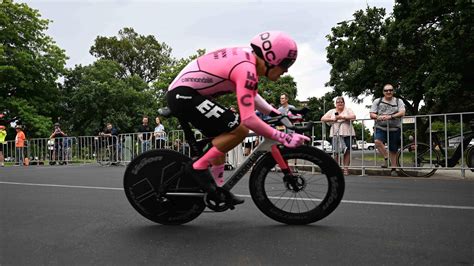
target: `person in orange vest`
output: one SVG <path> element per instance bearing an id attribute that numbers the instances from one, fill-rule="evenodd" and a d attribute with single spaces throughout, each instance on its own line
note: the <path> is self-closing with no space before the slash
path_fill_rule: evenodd
<path id="1" fill-rule="evenodd" d="M 5 144 L 6 144 L 5 140 L 7 133 L 5 126 L 1 125 L 0 126 L 0 167 L 4 167 L 4 152 L 3 152 Z"/>
<path id="2" fill-rule="evenodd" d="M 16 162 L 18 165 L 22 165 L 24 161 L 24 152 L 26 137 L 22 129 L 22 126 L 20 125 L 16 125 L 15 128 L 17 133 L 16 134 L 15 142 L 16 152 Z"/>

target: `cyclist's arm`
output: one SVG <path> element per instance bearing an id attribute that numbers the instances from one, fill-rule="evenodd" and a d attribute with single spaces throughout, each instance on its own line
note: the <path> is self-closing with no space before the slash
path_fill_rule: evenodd
<path id="1" fill-rule="evenodd" d="M 230 79 L 234 81 L 236 85 L 236 95 L 242 124 L 259 135 L 269 138 L 276 139 L 274 135 L 279 132 L 258 118 L 255 112 L 255 98 L 257 94 L 257 86 L 258 78 L 255 69 L 255 65 L 249 62 L 238 64 L 237 66 L 230 75 Z"/>
<path id="2" fill-rule="evenodd" d="M 282 113 L 279 111 L 271 105 L 260 95 L 257 92 L 254 100 L 256 109 L 265 115 L 268 115 L 272 113 L 279 115 Z"/>

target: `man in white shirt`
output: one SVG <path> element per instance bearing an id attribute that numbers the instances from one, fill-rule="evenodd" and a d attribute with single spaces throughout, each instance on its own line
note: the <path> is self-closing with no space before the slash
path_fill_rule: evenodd
<path id="1" fill-rule="evenodd" d="M 277 109 L 283 114 L 288 115 L 289 110 L 295 108 L 293 105 L 291 105 L 288 103 L 289 99 L 287 94 L 282 94 L 280 97 L 280 102 L 281 106 Z"/>
<path id="2" fill-rule="evenodd" d="M 391 176 L 397 176 L 396 167 L 397 167 L 396 158 L 401 141 L 401 119 L 405 114 L 405 106 L 403 101 L 393 96 L 394 92 L 394 87 L 390 84 L 386 84 L 383 89 L 383 94 L 384 96 L 374 101 L 370 110 L 370 118 L 375 120 L 375 145 L 379 152 L 383 155 L 385 160 L 383 168 L 388 168 L 388 155 L 384 144 L 388 142 L 389 148 L 391 167 L 392 165 Z"/>

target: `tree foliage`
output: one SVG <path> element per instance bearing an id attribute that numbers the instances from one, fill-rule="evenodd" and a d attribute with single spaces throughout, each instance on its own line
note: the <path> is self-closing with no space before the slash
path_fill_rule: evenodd
<path id="1" fill-rule="evenodd" d="M 308 98 L 307 108 L 311 111 L 306 115 L 306 121 L 312 121 L 316 122 L 314 128 L 314 133 L 315 139 L 321 139 L 325 136 L 328 136 L 328 132 L 329 128 L 324 124 L 320 122 L 321 117 L 329 110 L 335 108 L 334 102 L 333 100 L 334 96 L 332 92 L 327 92 L 324 96 L 319 98 L 315 97 Z"/>
<path id="2" fill-rule="evenodd" d="M 49 135 L 52 124 L 51 118 L 56 117 L 60 114 L 58 106 L 59 92 L 57 81 L 64 71 L 66 57 L 64 50 L 60 49 L 50 37 L 45 34 L 50 21 L 46 19 L 42 19 L 40 13 L 24 4 L 14 3 L 10 0 L 0 2 L 0 106 L 0 110 L 9 110 L 13 116 L 18 116 L 26 127 L 29 137 Z"/>
<path id="3" fill-rule="evenodd" d="M 372 134 L 367 126 L 365 126 L 363 127 L 361 122 L 360 121 L 356 121 L 352 123 L 356 134 L 356 140 L 364 140 L 368 142 L 372 142 L 373 141 L 373 137 Z M 362 136 L 362 132 L 363 134 L 363 139 Z"/>
<path id="4" fill-rule="evenodd" d="M 95 43 L 90 49 L 90 53 L 94 56 L 100 59 L 105 59 L 112 60 L 118 63 L 122 66 L 122 77 L 128 77 L 136 75 L 143 79 L 147 83 L 156 81 L 160 75 L 164 72 L 165 68 L 171 64 L 172 60 L 170 56 L 171 52 L 171 48 L 165 43 L 159 43 L 153 35 L 144 36 L 137 34 L 133 28 L 125 28 L 119 31 L 118 36 L 108 37 L 99 36 L 95 39 Z"/>
<path id="5" fill-rule="evenodd" d="M 152 92 L 148 90 L 148 85 L 139 77 L 135 75 L 128 77 L 122 77 L 123 67 L 114 61 L 108 60 L 98 60 L 94 64 L 87 66 L 77 66 L 66 75 L 63 93 L 64 93 L 65 113 L 68 115 L 63 118 L 67 123 L 71 132 L 77 135 L 95 135 L 104 128 L 106 122 L 110 122 L 122 132 L 134 132 L 141 123 L 142 115 L 150 116 L 151 120 L 156 114 L 157 104 L 153 97 Z"/>
<path id="6" fill-rule="evenodd" d="M 270 81 L 265 77 L 259 77 L 259 81 L 258 90 L 260 95 L 264 98 L 271 104 L 273 104 L 277 109 L 280 105 L 280 96 L 283 94 L 287 94 L 289 98 L 289 104 L 296 106 L 299 106 L 299 102 L 296 100 L 297 92 L 297 84 L 294 79 L 291 75 L 285 75 L 280 78 L 276 81 Z"/>
<path id="7" fill-rule="evenodd" d="M 315 97 L 310 97 L 308 100 L 307 107 L 308 107 L 310 111 L 307 115 L 307 119 L 311 121 L 320 121 L 321 117 L 328 111 L 334 108 L 335 108 L 334 101 L 333 102 L 334 97 L 333 92 L 329 92 L 324 95 L 324 96 L 319 98 Z"/>
<path id="8" fill-rule="evenodd" d="M 353 20 L 343 22 L 333 28 L 327 37 L 330 43 L 327 49 L 328 62 L 332 65 L 331 76 L 327 85 L 333 86 L 338 93 L 345 93 L 354 98 L 358 98 L 372 95 L 376 98 L 381 96 L 383 84 L 392 83 L 397 90 L 397 96 L 403 100 L 409 114 L 473 111 L 474 107 L 472 96 L 473 79 L 469 69 L 473 69 L 474 56 L 472 52 L 474 48 L 473 23 L 473 12 L 468 1 L 461 0 L 439 1 L 396 1 L 393 14 L 388 17 L 382 8 L 371 7 L 355 12 Z M 452 101 L 460 104 L 453 105 Z"/>

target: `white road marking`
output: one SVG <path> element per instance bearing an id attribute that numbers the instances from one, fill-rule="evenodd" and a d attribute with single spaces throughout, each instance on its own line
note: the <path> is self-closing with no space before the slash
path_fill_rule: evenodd
<path id="1" fill-rule="evenodd" d="M 436 208 L 453 209 L 474 210 L 474 206 L 460 206 L 450 205 L 428 204 L 402 203 L 394 202 L 386 202 L 366 201 L 346 200 L 342 200 L 342 203 L 356 204 L 375 205 L 395 206 L 410 207 Z M 52 187 L 72 188 L 89 189 L 106 190 L 110 190 L 123 191 L 123 188 L 104 187 L 84 186 L 67 185 L 49 184 L 28 183 L 10 182 L 0 181 L 0 184 L 13 185 L 35 186 Z M 313 199 L 303 198 L 299 198 L 296 200 L 311 201 L 316 201 Z M 237 195 L 237 196 L 249 198 L 252 197 L 249 195 Z M 288 197 L 283 197 L 280 199 L 295 199 Z M 274 196 L 270 198 L 275 198 Z"/>
<path id="2" fill-rule="evenodd" d="M 6 182 L 0 181 L 0 184 L 18 185 L 33 186 L 53 187 L 73 188 L 93 189 L 106 190 L 119 190 L 123 191 L 125 189 L 121 188 L 102 187 L 82 186 L 67 185 L 47 184 L 27 183 L 10 182 Z"/>

